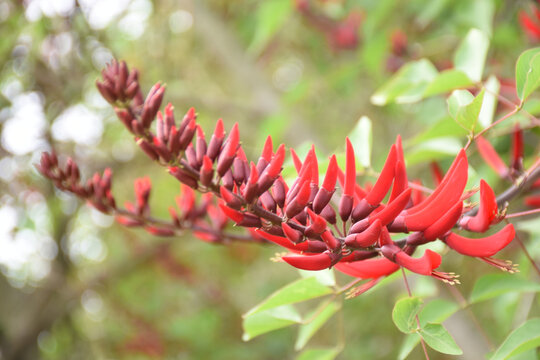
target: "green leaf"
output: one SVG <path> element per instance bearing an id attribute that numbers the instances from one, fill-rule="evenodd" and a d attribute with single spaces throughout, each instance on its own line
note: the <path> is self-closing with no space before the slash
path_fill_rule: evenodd
<path id="1" fill-rule="evenodd" d="M 405 156 L 408 165 L 412 165 L 417 163 L 445 158 L 451 156 L 453 157 L 462 147 L 461 142 L 456 137 L 438 137 L 421 143 L 416 146 L 407 152 Z"/>
<path id="2" fill-rule="evenodd" d="M 517 94 L 520 100 L 525 101 L 532 92 L 537 89 L 540 84 L 540 48 L 533 48 L 522 53 L 519 57 L 516 64 L 516 88 Z"/>
<path id="3" fill-rule="evenodd" d="M 477 280 L 470 296 L 470 304 L 487 300 L 509 292 L 540 292 L 540 283 L 530 281 L 516 275 L 506 274 L 490 274 L 483 276 Z"/>
<path id="4" fill-rule="evenodd" d="M 459 306 L 454 302 L 442 299 L 436 299 L 431 301 L 424 306 L 419 314 L 420 323 L 422 327 L 429 323 L 440 323 L 444 321 L 449 317 L 459 310 Z M 406 337 L 400 348 L 398 359 L 401 360 L 405 359 L 410 353 L 420 342 L 420 336 L 417 334 L 408 334 Z"/>
<path id="5" fill-rule="evenodd" d="M 434 65 L 428 59 L 420 59 L 420 60 L 407 63 L 395 74 L 390 79 L 390 80 L 377 90 L 371 97 L 371 102 L 375 105 L 381 106 L 392 102 L 401 103 L 412 103 L 421 100 L 425 91 L 428 86 L 436 77 L 438 73 Z"/>
<path id="6" fill-rule="evenodd" d="M 366 116 L 362 116 L 348 136 L 353 146 L 355 153 L 356 162 L 365 168 L 369 167 L 371 163 L 372 133 L 372 123 L 370 119 Z"/>
<path id="7" fill-rule="evenodd" d="M 314 272 L 312 271 L 301 270 L 299 269 L 298 271 L 303 278 L 308 278 L 312 277 L 316 279 L 322 285 L 331 287 L 336 285 L 335 275 L 333 269 L 327 269 Z M 321 163 L 318 164 L 321 165 Z"/>
<path id="8" fill-rule="evenodd" d="M 332 289 L 322 284 L 314 277 L 300 279 L 283 287 L 272 294 L 268 298 L 245 314 L 244 317 L 250 316 L 258 312 L 284 305 L 296 303 L 323 296 L 332 293 Z"/>
<path id="9" fill-rule="evenodd" d="M 485 90 L 482 90 L 475 98 L 468 90 L 455 90 L 447 100 L 449 112 L 456 122 L 469 131 L 474 132 L 475 127 L 477 122 L 482 105 Z"/>
<path id="10" fill-rule="evenodd" d="M 408 356 L 412 351 L 420 342 L 421 336 L 417 333 L 411 333 L 413 334 L 408 334 L 403 342 L 400 347 L 398 355 L 398 360 L 403 360 L 407 358 Z"/>
<path id="11" fill-rule="evenodd" d="M 297 339 L 295 345 L 295 350 L 301 350 L 318 330 L 340 309 L 340 305 L 334 301 L 329 303 L 324 303 L 318 308 L 310 314 L 305 317 L 307 319 L 312 319 L 309 323 L 300 325 Z"/>
<path id="12" fill-rule="evenodd" d="M 417 329 L 416 316 L 420 310 L 422 306 L 423 302 L 421 298 L 415 297 L 409 297 L 400 300 L 396 303 L 393 309 L 392 314 L 392 318 L 397 328 L 401 331 L 405 333 L 409 333 L 413 332 Z"/>
<path id="13" fill-rule="evenodd" d="M 261 5 L 257 9 L 255 16 L 256 20 L 256 26 L 255 33 L 248 50 L 253 53 L 257 54 L 265 48 L 268 43 L 277 32 L 283 25 L 293 10 L 292 3 L 290 0 L 268 0 L 270 1 L 261 2 Z"/>
<path id="14" fill-rule="evenodd" d="M 442 353 L 453 355 L 460 355 L 463 353 L 461 349 L 455 342 L 453 338 L 444 327 L 440 324 L 434 324 L 428 323 L 424 328 L 420 330 L 420 334 L 426 343 L 433 349 Z"/>
<path id="15" fill-rule="evenodd" d="M 243 320 L 243 326 L 244 332 L 242 338 L 244 341 L 248 341 L 259 335 L 295 324 L 301 322 L 302 318 L 292 305 L 286 305 L 277 307 L 264 311 L 259 312 L 246 317 Z"/>
<path id="16" fill-rule="evenodd" d="M 411 142 L 416 145 L 420 144 L 424 141 L 440 137 L 445 137 L 452 136 L 459 137 L 467 135 L 467 131 L 457 124 L 451 117 L 448 115 L 438 121 L 429 128 L 415 137 Z"/>
<path id="17" fill-rule="evenodd" d="M 446 93 L 453 90 L 467 87 L 473 84 L 473 83 L 469 78 L 462 70 L 451 69 L 440 72 L 437 76 L 427 87 L 423 95 L 425 97 Z"/>
<path id="18" fill-rule="evenodd" d="M 448 110 L 451 116 L 455 119 L 458 115 L 459 109 L 472 103 L 474 96 L 467 90 L 454 90 L 447 100 Z"/>
<path id="19" fill-rule="evenodd" d="M 491 360 L 506 359 L 510 357 L 540 346 L 540 318 L 533 318 L 528 320 L 518 328 L 511 332 L 492 357 Z"/>
<path id="20" fill-rule="evenodd" d="M 480 125 L 484 128 L 488 127 L 492 123 L 495 113 L 497 106 L 498 101 L 497 96 L 500 90 L 500 83 L 495 75 L 491 75 L 485 83 L 484 87 L 486 90 L 483 101 L 481 109 L 478 117 L 478 121 Z"/>
<path id="21" fill-rule="evenodd" d="M 489 37 L 481 31 L 477 29 L 471 29 L 466 36 L 458 48 L 454 56 L 454 61 L 455 69 L 460 70 L 468 76 L 473 82 L 477 82 L 481 81 L 489 44 Z"/>
<path id="22" fill-rule="evenodd" d="M 341 351 L 341 350 L 337 348 L 332 348 L 330 349 L 310 349 L 306 350 L 299 355 L 296 359 L 297 360 L 334 360 Z"/>

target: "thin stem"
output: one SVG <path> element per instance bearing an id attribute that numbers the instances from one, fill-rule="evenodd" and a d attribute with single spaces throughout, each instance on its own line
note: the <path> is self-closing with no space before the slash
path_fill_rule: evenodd
<path id="1" fill-rule="evenodd" d="M 536 208 L 538 209 L 534 209 L 526 211 L 525 211 L 509 214 L 508 213 L 505 217 L 505 219 L 515 218 L 518 217 L 525 216 L 533 214 L 540 213 L 540 208 Z"/>
<path id="2" fill-rule="evenodd" d="M 406 276 L 405 271 L 403 267 L 401 267 L 401 269 L 404 281 L 409 297 L 412 297 L 412 293 Z M 426 345 L 421 335 L 420 334 L 420 339 L 424 353 L 426 359 L 429 360 L 429 356 L 428 354 Z M 414 315 L 417 323 L 418 329 L 421 329 L 421 326 L 418 315 Z"/>
<path id="3" fill-rule="evenodd" d="M 536 263 L 528 251 L 521 239 L 518 233 L 516 231 L 515 237 L 515 241 L 516 239 L 518 243 L 525 255 L 535 270 L 538 275 L 540 276 L 540 268 Z M 505 223 L 509 224 L 509 221 L 505 219 Z"/>
<path id="4" fill-rule="evenodd" d="M 482 135 L 489 130 L 503 121 L 514 115 L 515 115 L 521 108 L 517 106 L 509 113 L 508 113 L 497 120 L 485 128 L 474 136 L 474 140 L 478 138 L 478 137 Z"/>

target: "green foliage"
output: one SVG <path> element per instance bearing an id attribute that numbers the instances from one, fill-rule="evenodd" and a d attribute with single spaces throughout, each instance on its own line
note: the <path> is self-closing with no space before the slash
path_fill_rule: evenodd
<path id="1" fill-rule="evenodd" d="M 249 311 L 244 316 L 246 319 L 259 312 L 284 305 L 297 303 L 330 294 L 334 291 L 327 286 L 321 283 L 314 277 L 308 277 L 296 281 L 287 285 L 274 293 L 261 303 Z"/>
<path id="2" fill-rule="evenodd" d="M 430 347 L 439 352 L 452 355 L 460 355 L 464 353 L 458 345 L 457 345 L 452 337 L 444 327 L 440 324 L 435 324 L 429 323 L 420 330 L 420 334 L 424 340 Z"/>
<path id="3" fill-rule="evenodd" d="M 471 304 L 491 299 L 509 292 L 540 292 L 540 284 L 515 275 L 503 274 L 488 274 L 481 277 L 477 280 L 471 293 L 469 301 Z"/>
<path id="4" fill-rule="evenodd" d="M 533 48 L 535 49 L 530 49 L 522 53 L 519 57 L 516 63 L 516 69 L 515 73 L 516 81 L 516 90 L 519 98 L 523 103 L 540 85 L 540 48 Z"/>
<path id="5" fill-rule="evenodd" d="M 531 318 L 514 330 L 508 336 L 490 359 L 491 360 L 503 360 L 522 353 L 530 349 L 536 348 L 540 346 L 540 318 Z"/>
<path id="6" fill-rule="evenodd" d="M 478 82 L 482 80 L 482 76 L 489 46 L 489 38 L 481 31 L 477 29 L 471 29 L 466 36 L 457 50 L 454 56 L 454 63 L 455 69 L 461 71 L 468 76 L 468 78 L 474 82 Z"/>
<path id="7" fill-rule="evenodd" d="M 414 297 L 409 297 L 400 300 L 396 303 L 392 312 L 392 318 L 395 324 L 400 331 L 406 333 L 410 333 L 415 331 L 419 328 L 416 322 L 416 315 L 420 312 L 423 302 L 420 298 Z"/>
<path id="8" fill-rule="evenodd" d="M 470 132 L 474 132 L 481 109 L 485 92 L 483 89 L 475 98 L 471 93 L 466 90 L 455 90 L 447 100 L 449 113 L 459 125 Z"/>
<path id="9" fill-rule="evenodd" d="M 373 140 L 372 129 L 372 121 L 366 116 L 362 116 L 348 136 L 353 146 L 355 153 L 356 163 L 364 168 L 369 168 L 371 164 L 371 153 Z"/>

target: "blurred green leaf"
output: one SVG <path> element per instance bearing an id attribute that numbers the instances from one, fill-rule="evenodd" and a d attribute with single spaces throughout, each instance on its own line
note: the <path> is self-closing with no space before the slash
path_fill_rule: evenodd
<path id="1" fill-rule="evenodd" d="M 440 324 L 435 324 L 429 323 L 420 330 L 420 334 L 426 343 L 433 349 L 442 353 L 453 355 L 460 355 L 463 353 L 461 349 L 455 342 L 453 338 L 444 327 Z"/>
<path id="2" fill-rule="evenodd" d="M 475 303 L 487 300 L 509 292 L 540 292 L 540 283 L 533 282 L 516 275 L 508 274 L 487 274 L 477 280 L 470 296 L 469 303 Z"/>
<path id="3" fill-rule="evenodd" d="M 300 302 L 327 295 L 333 292 L 331 288 L 321 284 L 315 277 L 311 277 L 307 278 L 303 278 L 291 283 L 276 291 L 261 303 L 246 313 L 244 316 L 246 318 L 261 311 L 288 304 Z"/>
<path id="4" fill-rule="evenodd" d="M 422 328 L 428 323 L 440 323 L 444 321 L 449 317 L 459 310 L 459 306 L 454 302 L 442 299 L 436 299 L 431 301 L 424 306 L 419 314 L 419 320 Z M 410 353 L 420 342 L 420 336 L 417 334 L 408 334 L 406 337 L 399 350 L 398 359 L 401 360 L 405 359 Z"/>
<path id="5" fill-rule="evenodd" d="M 288 0 L 268 0 L 270 1 L 261 2 L 255 14 L 256 20 L 256 27 L 254 36 L 249 46 L 249 51 L 256 54 L 263 50 L 272 38 L 283 25 L 293 10 L 292 2 Z"/>
<path id="6" fill-rule="evenodd" d="M 522 353 L 526 351 L 540 346 L 540 318 L 533 318 L 528 320 L 518 328 L 511 332 L 492 357 L 491 360 L 507 359 L 512 356 Z"/>
<path id="7" fill-rule="evenodd" d="M 482 105 L 478 118 L 478 122 L 484 129 L 491 124 L 493 120 L 497 106 L 498 101 L 497 96 L 500 90 L 500 83 L 495 75 L 491 75 L 484 84 L 485 92 Z"/>
<path id="8" fill-rule="evenodd" d="M 477 82 L 481 81 L 488 49 L 489 47 L 489 37 L 481 31 L 477 29 L 471 29 L 466 36 L 458 48 L 454 57 L 454 65 L 456 70 L 460 70 L 468 76 L 473 82 Z"/>
<path id="9" fill-rule="evenodd" d="M 277 307 L 245 317 L 243 321 L 243 325 L 244 333 L 242 337 L 243 341 L 248 341 L 259 335 L 278 329 L 289 326 L 302 321 L 302 319 L 300 315 L 292 305 L 286 305 Z"/>
<path id="10" fill-rule="evenodd" d="M 394 323 L 398 329 L 402 332 L 407 333 L 411 333 L 417 329 L 416 316 L 419 312 L 421 308 L 423 303 L 422 299 L 415 297 L 409 297 L 400 300 L 396 303 L 393 309 L 392 314 L 392 318 Z"/>
<path id="11" fill-rule="evenodd" d="M 329 349 L 310 349 L 306 350 L 299 355 L 296 359 L 297 360 L 334 360 L 341 351 L 342 350 L 335 348 Z"/>
<path id="12" fill-rule="evenodd" d="M 459 124 L 466 129 L 474 133 L 474 131 L 482 105 L 485 90 L 482 90 L 475 98 L 468 90 L 455 90 L 447 100 L 449 113 L 455 120 Z"/>
<path id="13" fill-rule="evenodd" d="M 425 91 L 428 86 L 436 77 L 438 73 L 434 65 L 428 59 L 422 59 L 416 61 L 410 62 L 405 65 L 371 96 L 371 102 L 375 105 L 382 106 L 392 102 L 401 103 L 412 103 L 421 100 Z"/>
<path id="14" fill-rule="evenodd" d="M 540 48 L 533 48 L 522 53 L 519 57 L 516 64 L 516 91 L 519 99 L 524 102 L 532 92 L 536 90 L 540 85 Z"/>
<path id="15" fill-rule="evenodd" d="M 340 304 L 333 301 L 329 303 L 322 302 L 323 304 L 305 317 L 305 319 L 312 319 L 309 323 L 300 325 L 297 339 L 295 344 L 295 348 L 297 351 L 303 349 L 304 347 L 311 338 L 340 308 Z"/>
<path id="16" fill-rule="evenodd" d="M 365 168 L 369 167 L 371 163 L 372 134 L 372 123 L 370 119 L 366 116 L 362 116 L 348 136 L 353 146 L 355 153 L 356 162 Z"/>
<path id="17" fill-rule="evenodd" d="M 467 87 L 473 84 L 471 80 L 463 71 L 455 69 L 450 69 L 441 72 L 437 76 L 428 86 L 425 91 L 423 95 L 425 97 L 446 93 L 453 90 Z"/>
<path id="18" fill-rule="evenodd" d="M 425 141 L 424 141 L 411 149 L 405 153 L 406 160 L 408 165 L 412 165 L 421 162 L 441 159 L 450 156 L 454 156 L 462 147 L 460 141 L 454 137 L 440 137 Z"/>
<path id="19" fill-rule="evenodd" d="M 438 16 L 442 13 L 450 2 L 450 0 L 432 0 L 424 4 L 425 6 L 422 7 L 422 11 L 417 15 L 416 22 L 421 26 L 419 27 L 424 28 L 427 26 Z"/>
<path id="20" fill-rule="evenodd" d="M 326 269 L 314 272 L 314 271 L 301 270 L 299 269 L 298 271 L 303 278 L 308 278 L 312 277 L 316 279 L 320 284 L 331 287 L 336 285 L 335 275 L 333 269 Z"/>
<path id="21" fill-rule="evenodd" d="M 413 144 L 420 144 L 424 141 L 440 137 L 447 137 L 452 136 L 459 137 L 467 135 L 467 131 L 457 124 L 451 117 L 447 115 L 432 126 L 426 130 L 415 137 L 411 142 Z"/>

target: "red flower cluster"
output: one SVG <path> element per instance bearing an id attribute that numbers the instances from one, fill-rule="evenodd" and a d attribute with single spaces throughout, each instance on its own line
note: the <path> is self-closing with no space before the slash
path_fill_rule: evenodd
<path id="1" fill-rule="evenodd" d="M 39 169 L 46 177 L 53 179 L 59 188 L 73 192 L 83 198 L 92 199 L 91 203 L 103 212 L 116 211 L 120 223 L 129 226 L 143 226 L 151 233 L 164 236 L 175 235 L 178 230 L 190 228 L 203 240 L 215 242 L 227 236 L 224 231 L 228 218 L 238 226 L 248 228 L 252 239 L 273 242 L 290 251 L 282 260 L 295 267 L 307 270 L 320 270 L 332 267 L 352 276 L 375 279 L 388 275 L 402 267 L 419 274 L 432 276 L 449 283 L 457 283 L 456 276 L 435 270 L 441 265 L 441 255 L 427 249 L 419 259 L 412 256 L 418 246 L 440 239 L 457 252 L 467 256 L 479 257 L 505 270 L 514 271 L 512 265 L 490 258 L 511 242 L 514 237 L 513 225 L 508 225 L 494 235 L 477 239 L 464 237 L 454 232 L 458 227 L 475 232 L 483 232 L 499 220 L 496 199 L 488 183 L 481 182 L 481 201 L 477 214 L 464 213 L 464 190 L 467 182 L 468 160 L 464 150 L 460 151 L 450 168 L 432 193 L 424 199 L 413 195 L 413 189 L 409 185 L 401 141 L 399 136 L 389 152 L 382 171 L 373 185 L 366 189 L 357 183 L 355 154 L 351 142 L 347 138 L 345 172 L 340 168 L 334 154 L 330 158 L 329 165 L 320 184 L 318 159 L 313 146 L 303 161 L 290 149 L 297 172 L 297 178 L 289 184 L 280 176 L 286 153 L 284 144 L 275 148 L 269 136 L 257 162 L 248 162 L 239 140 L 239 129 L 236 123 L 226 135 L 222 121 L 218 120 L 214 132 L 208 141 L 196 120 L 195 109 L 190 109 L 178 125 L 170 103 L 162 114 L 159 110 L 165 89 L 157 83 L 142 102 L 136 72 L 129 72 L 125 64 L 114 62 L 103 73 L 103 79 L 97 86 L 106 99 L 113 105 L 119 118 L 134 136 L 141 149 L 152 159 L 167 167 L 170 174 L 185 185 L 177 204 L 181 215 L 174 209 L 170 209 L 172 223 L 149 221 L 150 183 L 146 178 L 135 182 L 136 203 L 126 203 L 126 210 L 116 208 L 110 192 L 110 172 L 89 182 L 91 188 L 78 188 L 78 174 L 72 182 L 73 170 L 60 170 L 55 156 L 44 154 Z M 407 233 L 401 240 L 392 240 L 391 233 Z M 197 206 L 194 189 L 204 194 Z M 155 133 L 149 128 L 157 117 Z"/>

